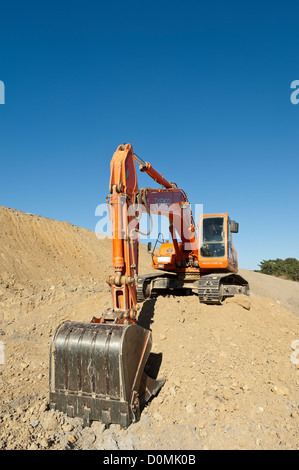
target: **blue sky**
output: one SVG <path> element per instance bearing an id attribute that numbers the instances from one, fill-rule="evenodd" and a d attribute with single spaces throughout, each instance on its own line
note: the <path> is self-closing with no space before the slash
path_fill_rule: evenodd
<path id="1" fill-rule="evenodd" d="M 104 203 L 108 190 L 110 160 L 118 144 L 131 142 L 135 152 L 187 192 L 191 204 L 203 204 L 204 213 L 227 212 L 240 223 L 240 233 L 234 237 L 241 267 L 255 270 L 262 259 L 294 257 L 299 258 L 298 235 L 299 231 L 298 200 L 299 106 L 291 103 L 291 82 L 299 79 L 299 53 L 298 2 L 239 2 L 157 1 L 147 2 L 55 1 L 7 2 L 0 7 L 0 79 L 5 85 L 5 104 L 0 106 L 0 205 L 64 221 L 94 230 L 98 219 L 95 215 L 96 205 Z M 150 178 L 140 175 L 139 186 L 152 186 Z"/>

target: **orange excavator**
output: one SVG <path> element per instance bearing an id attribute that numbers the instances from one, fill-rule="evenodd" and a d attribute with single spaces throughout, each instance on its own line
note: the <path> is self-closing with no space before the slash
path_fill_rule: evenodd
<path id="1" fill-rule="evenodd" d="M 115 273 L 108 278 L 112 296 L 112 306 L 99 317 L 92 317 L 89 322 L 64 322 L 57 327 L 51 340 L 49 377 L 50 395 L 50 408 L 61 411 L 72 417 L 78 416 L 83 418 L 83 423 L 86 427 L 94 420 L 101 421 L 105 424 L 118 423 L 124 428 L 139 420 L 142 407 L 159 391 L 165 381 L 148 376 L 144 370 L 150 355 L 152 340 L 152 332 L 139 324 L 140 303 L 149 298 L 167 294 L 179 295 L 197 290 L 200 302 L 209 303 L 220 303 L 227 297 L 240 293 L 249 294 L 248 282 L 237 274 L 237 254 L 232 244 L 231 234 L 237 231 L 238 225 L 230 220 L 227 214 L 203 215 L 200 219 L 198 236 L 187 196 L 176 184 L 167 180 L 149 164 L 135 154 L 131 144 L 125 144 L 118 147 L 111 161 L 108 203 L 110 208 L 112 240 L 112 265 Z M 153 249 L 148 246 L 156 272 L 140 277 L 138 273 L 139 239 L 141 231 L 139 222 L 143 213 L 147 214 L 152 222 L 152 214 L 160 214 L 168 217 L 172 243 L 163 242 L 159 237 Z M 139 170 L 146 173 L 161 186 L 156 189 L 146 188 L 138 189 L 135 161 L 140 164 Z M 157 243 L 161 248 L 156 254 Z"/>

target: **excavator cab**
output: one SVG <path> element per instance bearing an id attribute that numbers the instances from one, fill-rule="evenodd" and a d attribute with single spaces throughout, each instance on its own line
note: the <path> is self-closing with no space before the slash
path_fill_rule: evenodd
<path id="1" fill-rule="evenodd" d="M 199 227 L 199 265 L 203 270 L 214 269 L 227 269 L 228 271 L 237 272 L 238 267 L 237 258 L 237 253 L 233 245 L 232 233 L 238 233 L 238 223 L 230 220 L 228 214 L 206 214 L 201 216 Z"/>
<path id="2" fill-rule="evenodd" d="M 206 257 L 210 257 L 214 258 L 223 257 L 225 254 L 225 243 L 224 222 L 223 217 L 205 217 L 202 222 L 202 244 L 200 248 L 200 252 L 201 256 Z"/>

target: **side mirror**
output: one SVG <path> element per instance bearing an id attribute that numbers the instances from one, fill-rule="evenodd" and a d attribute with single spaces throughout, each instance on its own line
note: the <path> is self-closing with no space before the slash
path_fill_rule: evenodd
<path id="1" fill-rule="evenodd" d="M 230 224 L 230 232 L 233 233 L 238 233 L 239 231 L 239 224 L 235 221 L 231 221 Z"/>
<path id="2" fill-rule="evenodd" d="M 147 252 L 150 253 L 151 253 L 152 247 L 152 243 L 150 242 L 148 242 L 147 247 Z"/>

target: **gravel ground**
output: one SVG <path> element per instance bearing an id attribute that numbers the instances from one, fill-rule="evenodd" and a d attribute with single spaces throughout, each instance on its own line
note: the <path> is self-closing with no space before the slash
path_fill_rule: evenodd
<path id="1" fill-rule="evenodd" d="M 105 280 L 109 268 L 106 264 L 110 244 L 108 240 L 95 240 L 94 233 L 61 222 L 57 222 L 3 208 L 0 213 L 5 223 L 0 225 L 1 248 L 0 253 L 0 343 L 4 348 L 0 370 L 0 449 L 61 450 L 65 449 L 118 450 L 285 449 L 298 449 L 299 427 L 299 368 L 296 353 L 299 341 L 298 284 L 247 271 L 251 289 L 250 299 L 239 296 L 219 306 L 208 306 L 199 304 L 197 297 L 163 297 L 143 303 L 138 323 L 151 328 L 153 336 L 152 357 L 162 358 L 158 375 L 167 380 L 158 395 L 143 410 L 140 421 L 123 430 L 117 425 L 112 425 L 107 429 L 100 422 L 93 422 L 89 428 L 83 428 L 80 419 L 49 410 L 48 387 L 49 348 L 54 329 L 64 320 L 86 321 L 110 306 L 110 293 Z M 149 270 L 147 258 L 141 252 L 141 273 Z"/>

